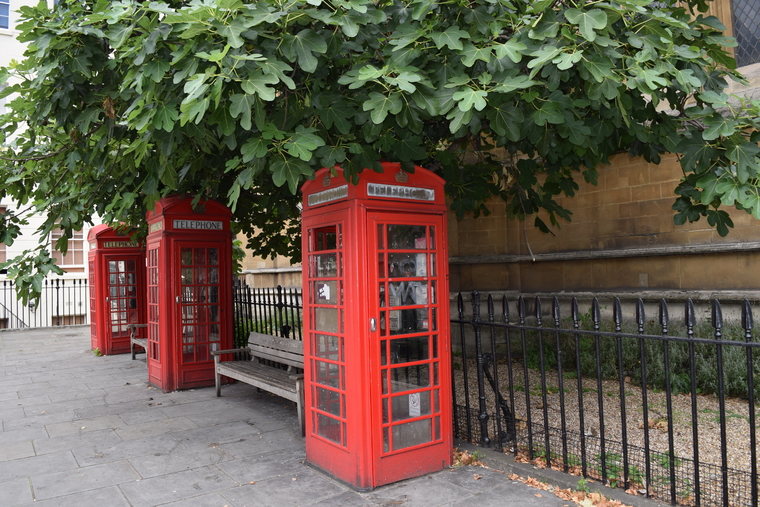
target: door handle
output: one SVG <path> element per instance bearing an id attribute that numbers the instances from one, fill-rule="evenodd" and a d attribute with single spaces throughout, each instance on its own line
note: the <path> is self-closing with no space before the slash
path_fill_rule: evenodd
<path id="1" fill-rule="evenodd" d="M 370 330 L 371 332 L 375 332 L 376 330 L 376 319 L 374 318 L 370 318 Z"/>

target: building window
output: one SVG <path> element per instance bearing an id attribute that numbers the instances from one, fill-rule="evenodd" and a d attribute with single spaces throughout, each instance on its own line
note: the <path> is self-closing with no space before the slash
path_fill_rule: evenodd
<path id="1" fill-rule="evenodd" d="M 0 0 L 0 28 L 10 28 L 9 20 L 10 16 L 10 0 Z"/>
<path id="2" fill-rule="evenodd" d="M 66 255 L 55 249 L 56 241 L 63 236 L 63 231 L 57 228 L 51 232 L 51 255 L 56 264 L 61 267 L 83 267 L 84 263 L 84 240 L 82 231 L 74 231 L 73 237 L 68 239 L 68 247 Z"/>
<path id="3" fill-rule="evenodd" d="M 738 45 L 735 51 L 735 55 L 738 66 L 743 66 L 755 63 L 760 62 L 760 3 L 756 0 L 732 0 L 733 34 L 737 41 Z"/>

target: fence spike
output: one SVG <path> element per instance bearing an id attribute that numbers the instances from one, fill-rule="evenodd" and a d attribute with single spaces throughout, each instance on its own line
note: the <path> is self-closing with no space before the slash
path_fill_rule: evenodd
<path id="1" fill-rule="evenodd" d="M 658 316 L 660 325 L 664 333 L 666 333 L 668 328 L 669 320 L 669 315 L 667 303 L 665 299 L 661 297 L 659 304 L 659 311 Z"/>
<path id="2" fill-rule="evenodd" d="M 557 296 L 554 296 L 552 300 L 552 313 L 555 326 L 555 327 L 559 327 L 560 325 L 560 312 L 559 301 Z"/>
<path id="3" fill-rule="evenodd" d="M 525 314 L 526 312 L 524 298 L 521 296 L 519 296 L 518 301 L 518 315 L 520 324 L 523 324 L 525 320 Z"/>
<path id="4" fill-rule="evenodd" d="M 580 319 L 579 314 L 579 308 L 577 298 L 573 297 L 571 301 L 571 316 L 573 323 L 573 328 L 578 328 Z"/>
<path id="5" fill-rule="evenodd" d="M 742 326 L 745 331 L 751 331 L 753 328 L 753 318 L 751 306 L 748 300 L 745 298 L 742 304 Z"/>
<path id="6" fill-rule="evenodd" d="M 537 326 L 541 326 L 542 322 L 542 310 L 540 298 L 536 295 L 534 302 L 534 311 L 536 319 Z"/>
<path id="7" fill-rule="evenodd" d="M 598 330 L 600 326 L 601 318 L 600 308 L 598 299 L 595 296 L 592 301 L 592 319 L 594 326 L 594 328 Z"/>
<path id="8" fill-rule="evenodd" d="M 461 321 L 463 318 L 464 313 L 463 298 L 461 292 L 459 292 L 457 298 L 457 306 L 458 316 Z"/>
<path id="9" fill-rule="evenodd" d="M 615 297 L 613 301 L 613 318 L 615 327 L 615 331 L 619 332 L 622 328 L 622 312 L 621 303 L 619 297 Z"/>
<path id="10" fill-rule="evenodd" d="M 636 306 L 636 320 L 639 333 L 643 333 L 646 318 L 645 315 L 645 307 L 642 299 L 637 297 Z"/>
<path id="11" fill-rule="evenodd" d="M 503 322 L 505 323 L 509 323 L 510 318 L 508 301 L 506 295 L 502 295 L 502 310 Z"/>
<path id="12" fill-rule="evenodd" d="M 480 292 L 476 290 L 472 292 L 473 322 L 480 322 Z"/>
<path id="13" fill-rule="evenodd" d="M 685 309 L 685 322 L 688 329 L 693 329 L 696 324 L 696 314 L 693 301 L 689 297 L 686 302 Z"/>
<path id="14" fill-rule="evenodd" d="M 723 323 L 722 310 L 719 302 L 716 298 L 712 300 L 711 316 L 712 324 L 714 329 L 719 332 L 723 328 Z"/>
<path id="15" fill-rule="evenodd" d="M 495 320 L 494 303 L 493 298 L 491 294 L 489 294 L 487 300 L 488 321 L 490 322 L 494 322 Z"/>

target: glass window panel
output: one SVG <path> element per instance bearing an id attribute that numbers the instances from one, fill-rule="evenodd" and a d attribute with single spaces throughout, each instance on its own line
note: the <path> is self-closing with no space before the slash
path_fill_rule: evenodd
<path id="1" fill-rule="evenodd" d="M 183 248 L 182 247 L 180 256 L 181 258 L 181 264 L 187 266 L 192 265 L 193 252 L 192 248 Z"/>
<path id="2" fill-rule="evenodd" d="M 320 281 L 311 283 L 312 289 L 312 298 L 315 304 L 338 304 L 338 289 L 339 285 L 337 281 Z"/>
<path id="3" fill-rule="evenodd" d="M 393 450 L 397 450 L 429 442 L 431 441 L 432 425 L 431 419 L 424 419 L 422 420 L 392 426 L 392 432 Z"/>
<path id="4" fill-rule="evenodd" d="M 193 277 L 194 270 L 191 268 L 182 268 L 181 273 L 181 283 L 184 285 L 189 285 L 194 283 L 194 275 Z"/>
<path id="5" fill-rule="evenodd" d="M 390 398 L 391 402 L 391 418 L 393 422 L 414 418 L 431 414 L 431 395 L 430 391 L 424 391 L 394 397 Z"/>
<path id="6" fill-rule="evenodd" d="M 126 270 L 132 272 L 134 272 L 136 268 L 136 264 L 134 260 L 127 260 L 126 263 Z"/>
<path id="7" fill-rule="evenodd" d="M 389 249 L 426 249 L 426 226 L 404 225 L 387 225 Z"/>
<path id="8" fill-rule="evenodd" d="M 416 305 L 423 305 L 428 303 L 427 290 L 427 282 L 411 281 L 403 281 L 399 282 L 392 282 L 388 284 L 389 296 L 389 305 L 393 307 Z"/>
<path id="9" fill-rule="evenodd" d="M 432 420 L 434 420 L 434 439 L 436 440 L 440 440 L 441 438 L 441 430 L 440 417 L 436 417 Z"/>
<path id="10" fill-rule="evenodd" d="M 324 331 L 334 333 L 339 333 L 339 310 L 334 308 L 314 308 L 314 314 L 315 330 L 320 331 Z"/>
<path id="11" fill-rule="evenodd" d="M 430 242 L 429 249 L 434 249 L 435 247 L 435 226 L 430 226 L 429 228 L 429 232 Z"/>
<path id="12" fill-rule="evenodd" d="M 209 248 L 208 251 L 208 264 L 214 266 L 218 265 L 219 257 L 219 253 L 217 248 Z"/>
<path id="13" fill-rule="evenodd" d="M 385 233 L 384 235 L 385 230 L 385 226 L 383 225 L 378 225 L 377 228 L 377 236 L 378 248 L 380 249 L 384 249 L 385 247 Z"/>
<path id="14" fill-rule="evenodd" d="M 210 324 L 208 327 L 208 340 L 216 342 L 220 341 L 220 326 L 217 324 Z"/>
<path id="15" fill-rule="evenodd" d="M 387 340 L 382 340 L 380 343 L 380 360 L 381 358 L 380 364 L 385 366 L 388 362 L 387 357 L 387 347 L 388 345 Z"/>
<path id="16" fill-rule="evenodd" d="M 109 273 L 112 273 L 117 272 L 117 265 L 116 261 L 108 261 L 108 269 Z"/>
<path id="17" fill-rule="evenodd" d="M 340 421 L 334 419 L 321 414 L 316 414 L 316 433 L 320 436 L 336 443 L 341 444 L 341 425 Z"/>
<path id="18" fill-rule="evenodd" d="M 392 392 L 399 392 L 421 388 L 430 386 L 430 369 L 428 364 L 392 368 L 392 375 L 391 386 Z"/>
<path id="19" fill-rule="evenodd" d="M 218 268 L 209 268 L 209 283 L 216 284 L 214 283 L 219 283 L 219 273 Z"/>
<path id="20" fill-rule="evenodd" d="M 312 271 L 311 276 L 316 278 L 335 277 L 337 276 L 337 254 L 321 254 L 312 256 L 314 264 Z"/>
<path id="21" fill-rule="evenodd" d="M 382 391 L 383 395 L 388 393 L 388 370 L 382 370 L 381 375 Z"/>
<path id="22" fill-rule="evenodd" d="M 426 360 L 430 358 L 428 344 L 428 336 L 422 337 L 394 339 L 390 343 L 391 351 L 391 362 L 394 364 Z"/>
<path id="23" fill-rule="evenodd" d="M 206 268 L 200 267 L 195 267 L 194 270 L 196 278 L 195 283 L 202 284 L 208 283 L 207 282 L 207 272 Z"/>
<path id="24" fill-rule="evenodd" d="M 315 388 L 316 398 L 315 402 L 318 409 L 337 416 L 341 416 L 341 393 L 317 386 Z"/>
<path id="25" fill-rule="evenodd" d="M 194 264 L 197 265 L 205 265 L 206 263 L 206 249 L 204 248 L 195 248 L 194 251 Z"/>
<path id="26" fill-rule="evenodd" d="M 122 261 L 118 261 L 118 270 L 121 272 L 125 271 L 125 263 L 122 259 Z"/>
<path id="27" fill-rule="evenodd" d="M 212 303 L 218 303 L 218 299 L 219 287 L 217 286 L 213 286 L 209 287 L 209 302 Z"/>
<path id="28" fill-rule="evenodd" d="M 383 433 L 383 452 L 389 452 L 390 450 L 390 429 L 388 428 L 384 428 Z"/>
<path id="29" fill-rule="evenodd" d="M 213 305 L 209 307 L 209 321 L 212 322 L 218 322 L 219 320 L 219 309 L 217 305 Z"/>
<path id="30" fill-rule="evenodd" d="M 385 278 L 386 274 L 385 266 L 386 266 L 385 258 L 385 254 L 380 253 L 378 256 L 378 274 L 379 278 Z"/>
<path id="31" fill-rule="evenodd" d="M 318 361 L 314 361 L 314 374 L 315 376 L 314 381 L 320 384 L 336 388 L 340 388 L 340 378 L 341 368 L 337 364 Z"/>
<path id="32" fill-rule="evenodd" d="M 390 253 L 388 256 L 388 269 L 390 278 L 400 278 L 427 277 L 426 254 L 402 253 Z"/>
<path id="33" fill-rule="evenodd" d="M 328 335 L 317 334 L 315 337 L 315 348 L 314 355 L 319 357 L 336 361 L 342 361 L 342 358 L 340 354 L 342 338 Z"/>

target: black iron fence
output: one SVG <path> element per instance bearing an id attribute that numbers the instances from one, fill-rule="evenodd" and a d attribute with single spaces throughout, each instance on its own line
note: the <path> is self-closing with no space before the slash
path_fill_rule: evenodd
<path id="1" fill-rule="evenodd" d="M 16 296 L 14 281 L 9 280 L 0 280 L 0 329 L 17 329 L 69 325 L 83 325 L 89 323 L 89 287 L 87 279 L 81 279 L 44 279 L 42 285 L 41 297 L 34 303 L 25 305 Z"/>
<path id="2" fill-rule="evenodd" d="M 760 354 L 750 302 L 728 305 L 712 301 L 706 303 L 633 300 L 629 302 L 550 298 L 485 298 L 474 292 L 468 306 L 459 294 L 452 322 L 454 425 L 456 438 L 516 454 L 518 458 L 673 503 L 689 505 L 758 505 L 757 413 L 755 395 L 760 385 Z M 301 339 L 301 293 L 299 289 L 255 289 L 236 283 L 234 291 L 236 341 L 242 347 L 250 330 Z"/>
<path id="3" fill-rule="evenodd" d="M 284 288 L 280 286 L 273 288 L 252 288 L 237 280 L 233 286 L 234 322 L 234 340 L 237 347 L 246 347 L 248 334 L 252 331 L 302 340 L 301 310 L 301 288 Z"/>
<path id="4" fill-rule="evenodd" d="M 460 294 L 457 316 L 453 321 L 454 361 L 455 431 L 458 438 L 516 453 L 522 459 L 672 502 L 690 505 L 758 505 L 758 476 L 755 393 L 760 386 L 760 344 L 755 338 L 752 308 L 747 300 L 731 309 L 714 300 L 700 307 L 688 299 L 677 319 L 669 316 L 673 306 L 662 300 L 646 305 L 640 298 L 625 307 L 617 297 L 604 306 L 594 297 L 583 314 L 576 298 L 562 302 L 552 297 L 547 309 L 542 298 L 494 301 L 491 295 L 483 302 L 476 291 L 467 310 Z M 736 315 L 736 321 L 723 318 L 724 309 Z"/>

